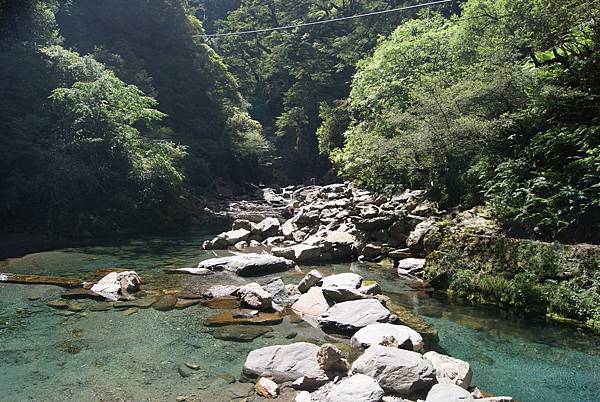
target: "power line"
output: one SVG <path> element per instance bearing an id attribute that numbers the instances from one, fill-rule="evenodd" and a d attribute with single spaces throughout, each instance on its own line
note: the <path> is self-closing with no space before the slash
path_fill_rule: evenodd
<path id="1" fill-rule="evenodd" d="M 252 30 L 223 33 L 209 34 L 203 35 L 204 38 L 214 38 L 230 36 L 235 36 L 268 32 L 285 30 L 302 27 L 318 25 L 354 19 L 371 16 L 385 14 L 424 7 L 453 2 L 455 0 L 439 0 L 436 1 L 408 6 L 387 10 L 383 10 L 349 16 L 331 19 L 283 26 Z"/>

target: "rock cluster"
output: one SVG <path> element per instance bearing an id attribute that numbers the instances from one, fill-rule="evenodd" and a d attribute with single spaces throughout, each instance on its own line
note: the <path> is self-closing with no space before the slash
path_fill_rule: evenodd
<path id="1" fill-rule="evenodd" d="M 269 251 L 274 255 L 299 262 L 338 260 L 357 258 L 368 260 L 376 260 L 386 256 L 396 260 L 423 255 L 431 243 L 428 238 L 435 229 L 436 218 L 439 214 L 436 204 L 425 200 L 423 190 L 408 191 L 391 197 L 386 197 L 356 188 L 348 183 L 323 186 L 314 186 L 299 188 L 291 194 L 286 212 L 292 216 L 286 221 L 271 216 L 256 223 L 241 218 L 233 222 L 232 230 L 222 233 L 202 246 L 206 249 L 219 249 L 234 248 L 240 250 L 251 247 Z M 279 201 L 286 201 L 284 196 Z"/>

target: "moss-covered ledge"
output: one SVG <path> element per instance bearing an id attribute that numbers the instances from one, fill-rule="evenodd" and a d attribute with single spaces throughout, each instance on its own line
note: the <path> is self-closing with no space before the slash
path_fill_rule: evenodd
<path id="1" fill-rule="evenodd" d="M 443 237 L 438 247 L 428 255 L 425 270 L 425 279 L 437 288 L 447 289 L 449 295 L 463 297 L 475 303 L 508 306 L 531 312 L 544 314 L 553 319 L 572 321 L 600 332 L 600 246 L 583 244 L 571 245 L 510 238 L 502 234 L 484 235 L 449 230 Z"/>

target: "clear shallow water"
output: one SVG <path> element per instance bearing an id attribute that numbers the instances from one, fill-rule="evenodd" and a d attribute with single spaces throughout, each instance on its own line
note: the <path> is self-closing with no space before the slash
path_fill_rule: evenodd
<path id="1" fill-rule="evenodd" d="M 88 301 L 84 312 L 65 317 L 62 312 L 47 307 L 46 302 L 59 298 L 62 289 L 52 286 L 0 284 L 0 401 L 111 401 L 115 400 L 150 401 L 168 401 L 182 395 L 213 402 L 226 401 L 247 391 L 249 385 L 236 382 L 247 353 L 258 347 L 304 340 L 326 342 L 321 332 L 302 323 L 296 324 L 287 321 L 272 327 L 274 331 L 249 343 L 216 340 L 202 324 L 203 319 L 219 311 L 197 306 L 165 312 L 145 308 L 128 317 L 118 310 L 94 311 L 90 308 L 100 303 Z M 600 399 L 600 337 L 582 333 L 576 329 L 548 324 L 543 321 L 517 317 L 495 309 L 485 309 L 453 303 L 415 291 L 394 276 L 391 269 L 375 265 L 352 263 L 317 267 L 325 274 L 351 270 L 381 283 L 385 292 L 397 302 L 424 315 L 439 331 L 441 348 L 451 355 L 471 362 L 474 372 L 474 383 L 483 389 L 496 394 L 509 394 L 521 401 L 596 401 Z M 245 279 L 222 274 L 205 277 L 163 274 L 163 268 L 195 266 L 199 260 L 215 256 L 201 250 L 199 246 L 206 236 L 201 233 L 192 233 L 173 238 L 169 237 L 124 241 L 108 246 L 73 248 L 33 254 L 0 262 L 0 271 L 64 276 L 88 279 L 96 269 L 116 267 L 134 269 L 144 278 L 146 288 L 200 290 L 213 284 L 244 283 Z M 303 274 L 292 271 L 280 275 L 286 283 L 297 283 Z M 197 371 L 182 368 L 185 362 L 201 366 Z M 274 276 L 258 278 L 262 281 Z"/>

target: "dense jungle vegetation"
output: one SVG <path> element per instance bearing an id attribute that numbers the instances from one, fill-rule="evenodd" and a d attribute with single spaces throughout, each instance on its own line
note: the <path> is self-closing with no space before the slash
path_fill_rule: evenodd
<path id="1" fill-rule="evenodd" d="M 600 4 L 591 0 L 469 0 L 310 27 L 248 35 L 205 39 L 203 33 L 223 33 L 336 18 L 419 3 L 401 0 L 0 0 L 0 152 L 0 220 L 5 231 L 24 227 L 70 235 L 102 233 L 183 220 L 195 197 L 215 195 L 224 187 L 239 188 L 241 183 L 262 181 L 283 184 L 344 178 L 376 191 L 391 192 L 404 187 L 424 188 L 447 209 L 486 203 L 513 235 L 549 240 L 598 242 L 600 230 Z"/>

